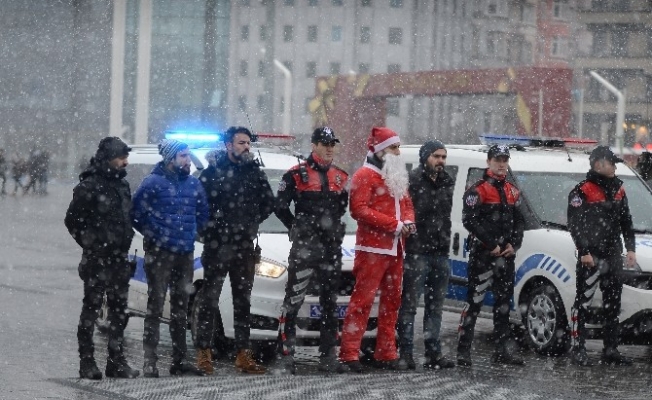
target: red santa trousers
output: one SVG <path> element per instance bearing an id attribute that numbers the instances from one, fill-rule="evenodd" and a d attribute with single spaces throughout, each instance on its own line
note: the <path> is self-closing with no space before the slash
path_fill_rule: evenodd
<path id="1" fill-rule="evenodd" d="M 400 244 L 397 256 L 378 254 L 358 250 L 355 254 L 353 273 L 356 279 L 355 286 L 349 303 L 342 330 L 340 353 L 339 357 L 341 361 L 349 361 L 358 360 L 362 337 L 366 329 L 370 312 L 378 289 L 380 288 L 380 300 L 378 318 L 377 338 L 374 359 L 381 361 L 394 360 L 398 358 L 395 335 L 395 328 L 401 301 L 403 266 L 403 257 Z"/>

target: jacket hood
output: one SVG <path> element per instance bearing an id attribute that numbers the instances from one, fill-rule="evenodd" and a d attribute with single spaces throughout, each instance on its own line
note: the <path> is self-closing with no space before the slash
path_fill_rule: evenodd
<path id="1" fill-rule="evenodd" d="M 79 176 L 79 180 L 82 181 L 94 175 L 99 175 L 104 177 L 108 179 L 113 179 L 118 180 L 122 179 L 126 177 L 127 173 L 126 169 L 118 170 L 109 166 L 108 161 L 99 160 L 94 157 L 90 159 L 89 165 Z"/>

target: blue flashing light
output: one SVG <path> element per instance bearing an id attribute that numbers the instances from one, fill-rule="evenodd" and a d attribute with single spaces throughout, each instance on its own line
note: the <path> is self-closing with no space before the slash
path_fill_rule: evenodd
<path id="1" fill-rule="evenodd" d="M 165 139 L 172 139 L 181 141 L 190 145 L 192 144 L 205 143 L 212 143 L 219 142 L 220 138 L 220 134 L 209 132 L 195 132 L 173 131 L 169 131 L 165 133 Z"/>
<path id="2" fill-rule="evenodd" d="M 532 138 L 526 136 L 510 135 L 486 134 L 479 136 L 481 143 L 485 145 L 492 145 L 496 144 L 503 145 L 513 145 L 530 146 L 532 143 Z"/>

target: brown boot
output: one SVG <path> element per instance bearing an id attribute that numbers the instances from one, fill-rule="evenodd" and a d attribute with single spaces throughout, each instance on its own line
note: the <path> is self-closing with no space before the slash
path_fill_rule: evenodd
<path id="1" fill-rule="evenodd" d="M 253 374 L 262 374 L 266 372 L 266 368 L 258 364 L 254 361 L 252 351 L 247 349 L 243 349 L 238 351 L 235 363 L 235 367 L 241 372 Z"/>
<path id="2" fill-rule="evenodd" d="M 197 365 L 198 369 L 202 370 L 205 374 L 210 375 L 214 374 L 214 368 L 212 363 L 212 359 L 211 348 L 207 349 L 197 349 Z"/>

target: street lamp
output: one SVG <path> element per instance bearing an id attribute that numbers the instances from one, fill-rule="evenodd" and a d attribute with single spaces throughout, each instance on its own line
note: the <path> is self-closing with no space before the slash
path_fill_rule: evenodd
<path id="1" fill-rule="evenodd" d="M 616 124 L 616 137 L 617 143 L 621 157 L 623 154 L 623 129 L 625 110 L 625 98 L 622 92 L 601 76 L 594 71 L 590 71 L 591 76 L 594 78 L 604 86 L 617 97 L 618 101 L 617 115 Z"/>
<path id="2" fill-rule="evenodd" d="M 290 135 L 291 120 L 292 90 L 292 75 L 290 70 L 281 62 L 277 59 L 273 59 L 274 65 L 282 72 L 285 77 L 284 88 L 284 108 L 283 112 L 282 133 L 286 135 Z M 261 48 L 261 53 L 264 55 L 266 51 L 266 48 Z"/>

